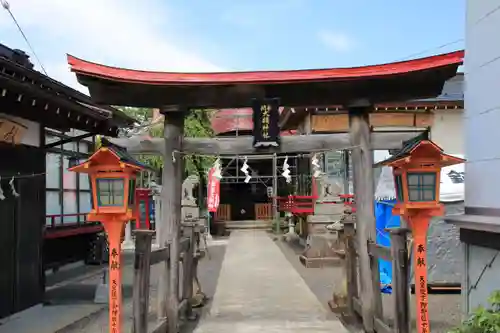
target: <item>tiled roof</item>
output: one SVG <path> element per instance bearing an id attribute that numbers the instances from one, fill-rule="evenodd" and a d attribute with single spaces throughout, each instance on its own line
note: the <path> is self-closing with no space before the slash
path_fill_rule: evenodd
<path id="1" fill-rule="evenodd" d="M 65 111 L 76 117 L 68 116 L 65 122 L 77 129 L 89 131 L 88 122 L 83 119 L 101 122 L 111 127 L 124 127 L 132 124 L 136 121 L 119 110 L 109 106 L 96 104 L 90 97 L 53 79 L 34 69 L 28 55 L 24 51 L 12 49 L 0 43 L 0 90 L 4 89 L 4 94 L 20 94 L 33 99 L 37 105 L 44 103 L 56 109 L 60 107 L 61 111 Z M 56 125 L 61 125 L 61 119 L 55 119 L 61 116 L 52 113 L 52 108 L 45 108 L 43 114 L 32 112 L 34 117 L 42 117 L 48 127 L 59 129 Z M 115 133 L 102 132 L 102 134 L 111 135 Z M 96 127 L 90 129 L 96 132 Z M 16 109 L 9 112 L 16 112 Z"/>
<path id="2" fill-rule="evenodd" d="M 464 101 L 464 73 L 457 73 L 457 75 L 450 79 L 445 81 L 442 92 L 440 95 L 434 98 L 420 99 L 413 100 L 415 101 L 419 101 L 432 102 L 436 101 L 440 102 L 451 101 Z"/>
<path id="3" fill-rule="evenodd" d="M 403 143 L 403 148 L 398 151 L 392 151 L 392 156 L 389 158 L 378 163 L 374 164 L 374 167 L 378 167 L 386 165 L 391 162 L 398 160 L 405 157 L 409 156 L 412 151 L 421 141 L 425 140 L 429 140 L 429 132 L 425 131 L 417 136 Z"/>
<path id="4" fill-rule="evenodd" d="M 141 162 L 136 159 L 130 154 L 127 152 L 125 148 L 118 146 L 112 143 L 106 139 L 102 137 L 101 142 L 103 147 L 107 147 L 109 149 L 119 157 L 121 162 L 140 167 L 144 169 L 154 171 L 154 169 L 147 165 Z"/>

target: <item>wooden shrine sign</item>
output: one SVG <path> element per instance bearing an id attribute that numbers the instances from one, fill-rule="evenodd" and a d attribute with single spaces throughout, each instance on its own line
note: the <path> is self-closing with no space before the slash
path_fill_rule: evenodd
<path id="1" fill-rule="evenodd" d="M 22 140 L 27 129 L 28 128 L 24 125 L 6 118 L 0 117 L 0 141 L 13 144 L 20 144 Z"/>
<path id="2" fill-rule="evenodd" d="M 279 99 L 275 98 L 271 99 L 256 99 L 252 100 L 253 118 L 253 139 L 254 137 L 253 146 L 255 148 L 276 147 L 280 147 L 279 109 Z"/>

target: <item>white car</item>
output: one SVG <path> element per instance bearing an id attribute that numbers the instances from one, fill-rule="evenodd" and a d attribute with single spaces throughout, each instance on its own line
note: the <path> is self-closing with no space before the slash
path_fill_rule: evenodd
<path id="1" fill-rule="evenodd" d="M 441 171 L 440 196 L 440 202 L 453 202 L 464 201 L 464 190 L 465 174 L 464 163 L 455 165 L 443 168 Z M 458 157 L 463 158 L 463 156 L 453 155 Z"/>

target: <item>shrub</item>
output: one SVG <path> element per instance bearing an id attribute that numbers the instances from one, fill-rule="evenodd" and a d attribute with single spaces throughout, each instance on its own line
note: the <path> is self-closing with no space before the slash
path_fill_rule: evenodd
<path id="1" fill-rule="evenodd" d="M 463 322 L 461 326 L 450 331 L 450 333 L 496 333 L 500 332 L 500 291 L 494 291 L 488 299 L 489 307 L 485 307 L 481 306 L 474 310 L 471 316 L 467 320 Z"/>

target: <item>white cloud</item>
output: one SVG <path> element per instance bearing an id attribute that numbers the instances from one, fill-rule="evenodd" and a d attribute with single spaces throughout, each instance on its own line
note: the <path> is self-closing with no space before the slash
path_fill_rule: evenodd
<path id="1" fill-rule="evenodd" d="M 318 33 L 318 38 L 324 45 L 333 50 L 339 52 L 346 52 L 351 50 L 355 45 L 353 39 L 349 36 L 343 33 L 328 31 L 322 31 Z"/>
<path id="2" fill-rule="evenodd" d="M 49 75 L 65 83 L 81 90 L 84 88 L 77 83 L 74 74 L 70 73 L 66 61 L 66 52 L 87 60 L 114 66 L 147 70 L 199 72 L 223 70 L 193 51 L 179 46 L 180 38 L 188 38 L 177 31 L 174 22 L 175 15 L 169 11 L 165 1 L 145 0 L 10 0 L 12 11 L 27 34 Z M 28 46 L 19 47 L 26 44 L 5 10 L 0 15 L 0 40 L 15 41 L 16 47 L 29 52 Z"/>

